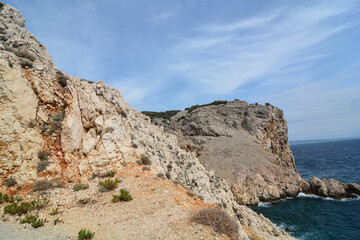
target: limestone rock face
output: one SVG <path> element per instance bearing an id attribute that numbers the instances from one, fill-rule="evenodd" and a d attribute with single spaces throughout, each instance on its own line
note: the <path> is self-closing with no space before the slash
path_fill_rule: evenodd
<path id="1" fill-rule="evenodd" d="M 43 179 L 81 179 L 85 181 L 95 174 L 101 175 L 111 170 L 121 169 L 127 163 L 137 162 L 144 154 L 152 162 L 151 171 L 161 174 L 191 190 L 208 202 L 217 204 L 225 209 L 233 216 L 241 216 L 244 220 L 243 225 L 250 224 L 261 235 L 271 236 L 273 232 L 280 232 L 275 238 L 282 239 L 290 239 L 289 235 L 279 230 L 273 225 L 254 213 L 248 216 L 245 210 L 235 213 L 232 209 L 242 209 L 235 200 L 227 181 L 222 179 L 212 171 L 207 171 L 193 152 L 186 151 L 179 146 L 177 137 L 152 124 L 149 118 L 133 109 L 123 100 L 121 92 L 108 86 L 104 82 L 91 83 L 85 80 L 67 75 L 56 68 L 45 47 L 37 41 L 35 37 L 24 28 L 26 22 L 14 7 L 7 5 L 0 8 L 0 155 L 0 180 L 2 184 L 7 178 L 11 178 L 21 185 Z M 262 141 L 271 141 L 266 131 L 254 130 Z M 271 145 L 266 151 L 275 151 L 279 156 L 287 152 Z M 249 239 L 240 227 L 239 239 Z M 291 165 L 290 158 L 280 164 Z M 264 120 L 266 127 L 271 124 Z M 260 226 L 266 222 L 267 228 Z"/>
<path id="2" fill-rule="evenodd" d="M 355 195 L 360 195 L 360 185 L 355 183 L 350 183 L 346 184 L 333 179 L 320 179 L 316 177 L 311 177 L 310 182 L 311 189 L 313 193 L 320 196 L 334 198 L 334 199 L 349 198 L 354 198 L 358 197 Z"/>
<path id="3" fill-rule="evenodd" d="M 157 125 L 164 126 L 165 130 L 178 136 L 181 146 L 188 151 L 195 152 L 204 166 L 215 171 L 217 175 L 229 181 L 232 185 L 232 190 L 239 204 L 257 205 L 259 201 L 272 201 L 291 196 L 295 196 L 301 191 L 306 192 L 310 189 L 307 181 L 302 179 L 295 169 L 295 163 L 288 142 L 287 124 L 284 116 L 283 111 L 269 104 L 265 106 L 256 104 L 249 104 L 244 101 L 234 100 L 236 101 L 219 104 L 214 103 L 180 112 L 170 118 L 170 121 L 157 118 L 153 120 Z"/>

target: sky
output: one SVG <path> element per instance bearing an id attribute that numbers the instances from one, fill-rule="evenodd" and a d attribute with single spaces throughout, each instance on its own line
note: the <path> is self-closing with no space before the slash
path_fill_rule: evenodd
<path id="1" fill-rule="evenodd" d="M 124 99 L 136 110 L 162 111 L 176 109 L 181 110 L 192 105 L 209 103 L 215 100 L 244 100 L 250 103 L 269 103 L 283 109 L 288 123 L 290 140 L 341 138 L 360 136 L 360 0 L 305 1 L 213 0 L 67 0 L 9 0 L 5 2 L 20 10 L 26 20 L 26 27 L 48 50 L 59 69 L 71 75 L 93 81 L 101 80 L 109 85 L 122 91 Z"/>

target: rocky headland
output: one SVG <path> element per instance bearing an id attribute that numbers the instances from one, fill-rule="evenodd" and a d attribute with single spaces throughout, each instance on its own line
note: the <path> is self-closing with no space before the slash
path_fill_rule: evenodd
<path id="1" fill-rule="evenodd" d="M 178 136 L 180 147 L 189 152 L 194 152 L 206 169 L 225 179 L 229 182 L 236 201 L 240 204 L 255 206 L 260 202 L 276 201 L 284 198 L 297 196 L 300 192 L 308 194 L 314 194 L 324 197 L 330 197 L 336 199 L 357 197 L 359 193 L 359 185 L 354 183 L 346 184 L 332 179 L 326 180 L 321 180 L 315 177 L 311 178 L 310 183 L 306 180 L 301 178 L 300 174 L 296 171 L 295 162 L 288 141 L 288 132 L 287 123 L 282 110 L 268 103 L 264 105 L 258 104 L 250 104 L 244 101 L 236 100 L 232 101 L 217 101 L 207 104 L 193 106 L 182 111 L 152 112 L 142 112 L 150 117 L 155 124 L 163 127 L 165 131 Z"/>
<path id="2" fill-rule="evenodd" d="M 20 12 L 11 6 L 0 4 L 0 158 L 1 204 L 5 211 L 1 218 L 0 229 L 2 236 L 8 239 L 50 239 L 75 239 L 77 231 L 84 227 L 96 230 L 95 239 L 112 239 L 116 238 L 139 239 L 292 239 L 287 233 L 275 227 L 269 220 L 237 202 L 226 179 L 201 164 L 196 152 L 184 150 L 176 136 L 151 123 L 150 118 L 131 108 L 124 100 L 120 91 L 111 88 L 103 82 L 95 83 L 67 75 L 57 68 L 46 49 L 25 27 L 25 21 Z M 201 209 L 219 209 L 221 214 L 203 225 L 190 219 Z M 118 202 L 118 188 L 126 189 L 133 195 L 130 202 Z M 293 160 L 289 154 L 284 162 L 275 157 L 271 160 L 293 168 Z M 37 217 L 22 219 L 22 213 L 42 209 Z M 229 225 L 221 226 L 223 213 L 231 219 Z M 34 229 L 29 229 L 27 225 L 18 225 L 19 220 L 31 222 Z M 105 181 L 116 188 L 104 191 Z M 271 148 L 266 151 L 276 151 L 280 156 L 286 152 Z M 50 202 L 39 204 L 44 196 Z M 50 210 L 58 219 L 49 217 Z M 44 230 L 36 229 L 45 223 Z M 54 227 L 45 217 L 54 221 Z"/>

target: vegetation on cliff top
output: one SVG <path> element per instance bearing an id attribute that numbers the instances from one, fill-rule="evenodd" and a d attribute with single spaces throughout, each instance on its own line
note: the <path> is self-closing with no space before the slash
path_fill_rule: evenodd
<path id="1" fill-rule="evenodd" d="M 160 118 L 170 120 L 171 117 L 176 115 L 181 110 L 168 110 L 170 111 L 161 112 L 147 111 L 143 111 L 141 112 L 151 118 L 152 121 L 155 118 Z M 184 109 L 188 111 L 188 113 L 198 108 L 203 107 L 214 105 L 226 104 L 228 101 L 224 100 L 226 101 L 217 100 L 207 104 L 199 105 L 194 105 L 190 107 Z"/>

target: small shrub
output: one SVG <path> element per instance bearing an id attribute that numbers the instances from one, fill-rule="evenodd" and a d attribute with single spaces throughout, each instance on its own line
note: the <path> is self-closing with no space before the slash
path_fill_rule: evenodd
<path id="1" fill-rule="evenodd" d="M 59 76 L 57 79 L 58 83 L 63 87 L 66 87 L 67 85 L 68 78 L 64 76 Z"/>
<path id="2" fill-rule="evenodd" d="M 4 186 L 9 187 L 15 186 L 17 183 L 17 181 L 12 177 L 10 177 L 6 179 L 3 183 Z"/>
<path id="3" fill-rule="evenodd" d="M 20 215 L 25 214 L 34 209 L 35 206 L 34 205 L 32 202 L 22 202 L 19 204 L 18 202 L 14 202 L 10 204 L 5 206 L 4 209 L 4 213 L 7 213 L 11 215 L 17 215 L 22 216 Z"/>
<path id="4" fill-rule="evenodd" d="M 270 106 L 271 104 L 267 102 L 266 104 L 265 102 L 265 106 Z"/>
<path id="5" fill-rule="evenodd" d="M 61 222 L 63 222 L 63 220 L 59 218 L 56 218 L 53 223 L 54 225 L 54 226 Z"/>
<path id="6" fill-rule="evenodd" d="M 169 110 L 171 111 L 160 112 L 146 111 L 142 111 L 142 113 L 149 117 L 150 117 L 151 121 L 152 120 L 155 118 L 161 118 L 165 119 L 170 120 L 171 117 L 176 115 L 176 114 L 181 111 L 179 110 Z"/>
<path id="7" fill-rule="evenodd" d="M 189 113 L 198 108 L 203 107 L 214 105 L 218 105 L 225 104 L 228 102 L 226 101 L 221 101 L 218 100 L 213 102 L 212 103 L 200 105 L 195 105 L 188 108 L 186 108 L 184 109 L 188 111 L 188 113 Z"/>
<path id="8" fill-rule="evenodd" d="M 110 191 L 116 189 L 118 186 L 118 182 L 120 182 L 116 179 L 114 180 L 110 179 L 108 179 L 104 181 L 100 181 L 99 184 L 100 186 L 105 188 L 106 190 Z"/>
<path id="9" fill-rule="evenodd" d="M 120 191 L 120 195 L 113 195 L 113 197 L 112 202 L 116 202 L 123 201 L 129 201 L 133 200 L 133 199 L 129 192 L 125 189 L 121 189 Z"/>
<path id="10" fill-rule="evenodd" d="M 35 183 L 32 189 L 34 191 L 42 191 L 54 188 L 63 188 L 65 187 L 65 183 L 64 182 L 56 181 L 44 180 L 40 180 L 36 182 Z"/>
<path id="11" fill-rule="evenodd" d="M 187 193 L 187 195 L 193 198 L 197 197 L 196 196 L 196 194 L 191 190 L 189 190 L 185 193 Z"/>
<path id="12" fill-rule="evenodd" d="M 44 125 L 40 126 L 40 129 L 42 133 L 45 133 L 49 128 L 49 126 L 47 125 Z"/>
<path id="13" fill-rule="evenodd" d="M 0 192 L 0 204 L 7 202 L 12 203 L 10 202 L 14 202 L 14 199 L 12 195 L 10 197 L 8 194 L 4 194 Z"/>
<path id="14" fill-rule="evenodd" d="M 142 164 L 147 165 L 151 165 L 152 163 L 148 156 L 147 156 L 143 154 L 142 154 L 140 158 L 140 159 L 142 163 Z"/>
<path id="15" fill-rule="evenodd" d="M 50 215 L 52 215 L 53 216 L 58 214 L 58 208 L 56 208 L 52 210 L 49 214 Z"/>
<path id="16" fill-rule="evenodd" d="M 25 218 L 21 220 L 20 219 L 20 224 L 24 224 L 27 223 L 31 224 L 33 222 L 38 219 L 38 213 L 34 214 L 36 215 L 28 214 L 26 214 Z"/>
<path id="17" fill-rule="evenodd" d="M 144 171 L 151 171 L 151 168 L 149 166 L 145 166 L 141 169 Z"/>
<path id="18" fill-rule="evenodd" d="M 34 228 L 38 228 L 40 227 L 45 225 L 43 224 L 47 222 L 47 220 L 45 219 L 38 219 L 34 221 L 31 223 L 31 226 Z"/>
<path id="19" fill-rule="evenodd" d="M 108 172 L 107 172 L 105 176 L 108 177 L 114 177 L 116 173 L 116 171 L 112 170 Z"/>
<path id="20" fill-rule="evenodd" d="M 32 68 L 33 66 L 32 62 L 29 61 L 25 59 L 26 60 L 21 59 L 23 60 L 20 60 L 20 63 L 21 67 L 25 68 L 26 67 Z"/>
<path id="21" fill-rule="evenodd" d="M 26 58 L 27 59 L 26 61 L 30 60 L 31 62 L 35 61 L 36 58 L 31 54 L 27 52 L 21 51 L 19 51 L 15 49 L 14 48 L 7 45 L 4 45 L 6 51 L 8 51 L 14 53 L 17 57 L 24 58 L 24 62 Z"/>
<path id="22" fill-rule="evenodd" d="M 203 209 L 199 211 L 195 214 L 193 215 L 192 220 L 193 221 L 200 224 L 212 227 L 215 231 L 222 234 L 226 234 L 228 235 L 230 239 L 236 239 L 238 230 L 238 226 L 235 221 L 230 218 L 227 213 L 220 209 L 214 208 L 211 208 L 207 209 Z"/>
<path id="23" fill-rule="evenodd" d="M 138 147 L 139 146 L 135 143 L 133 143 L 131 147 L 137 149 Z"/>
<path id="24" fill-rule="evenodd" d="M 140 160 L 137 160 L 136 163 L 140 165 L 144 165 L 143 164 Z"/>
<path id="25" fill-rule="evenodd" d="M 43 151 L 38 152 L 38 157 L 40 161 L 44 161 L 48 160 L 49 156 L 51 155 L 50 152 L 49 152 L 45 150 Z"/>
<path id="26" fill-rule="evenodd" d="M 80 80 L 88 82 L 89 84 L 93 84 L 94 82 L 95 81 L 91 81 L 86 79 L 81 78 L 83 79 Z"/>
<path id="27" fill-rule="evenodd" d="M 89 204 L 87 203 L 92 203 L 97 202 L 93 199 L 89 198 L 82 198 L 84 199 L 80 199 L 78 202 L 79 204 L 84 205 Z"/>
<path id="28" fill-rule="evenodd" d="M 158 178 L 165 179 L 165 175 L 162 173 L 159 173 L 156 175 Z"/>
<path id="29" fill-rule="evenodd" d="M 31 201 L 31 204 L 34 205 L 34 209 L 42 209 L 48 206 L 50 202 L 50 200 L 46 198 L 41 198 L 43 199 L 39 199 Z"/>
<path id="30" fill-rule="evenodd" d="M 95 233 L 90 231 L 90 230 L 85 229 L 81 229 L 78 233 L 78 240 L 89 240 L 93 239 L 93 238 L 95 234 Z"/>
<path id="31" fill-rule="evenodd" d="M 33 62 L 33 60 L 34 62 L 36 58 L 31 54 L 23 51 L 16 51 L 16 53 L 15 53 L 18 57 L 25 58 Z"/>
<path id="32" fill-rule="evenodd" d="M 73 188 L 74 191 L 78 191 L 82 190 L 90 188 L 89 187 L 89 185 L 87 184 L 83 184 L 79 182 L 78 183 L 77 182 Z"/>
<path id="33" fill-rule="evenodd" d="M 45 171 L 46 169 L 50 164 L 50 162 L 48 161 L 41 161 L 37 163 L 37 172 L 39 173 Z"/>
<path id="34" fill-rule="evenodd" d="M 64 119 L 64 113 L 62 112 L 60 112 L 55 114 L 51 117 L 51 121 L 54 123 L 61 123 Z"/>
<path id="35" fill-rule="evenodd" d="M 168 172 L 164 175 L 169 179 L 171 179 L 171 174 L 172 173 Z"/>
<path id="36" fill-rule="evenodd" d="M 109 190 L 108 191 L 105 187 L 101 186 L 100 186 L 98 190 L 100 193 L 108 192 Z"/>
<path id="37" fill-rule="evenodd" d="M 32 121 L 31 121 L 28 123 L 28 127 L 31 128 L 32 128 L 36 127 L 36 123 Z"/>

